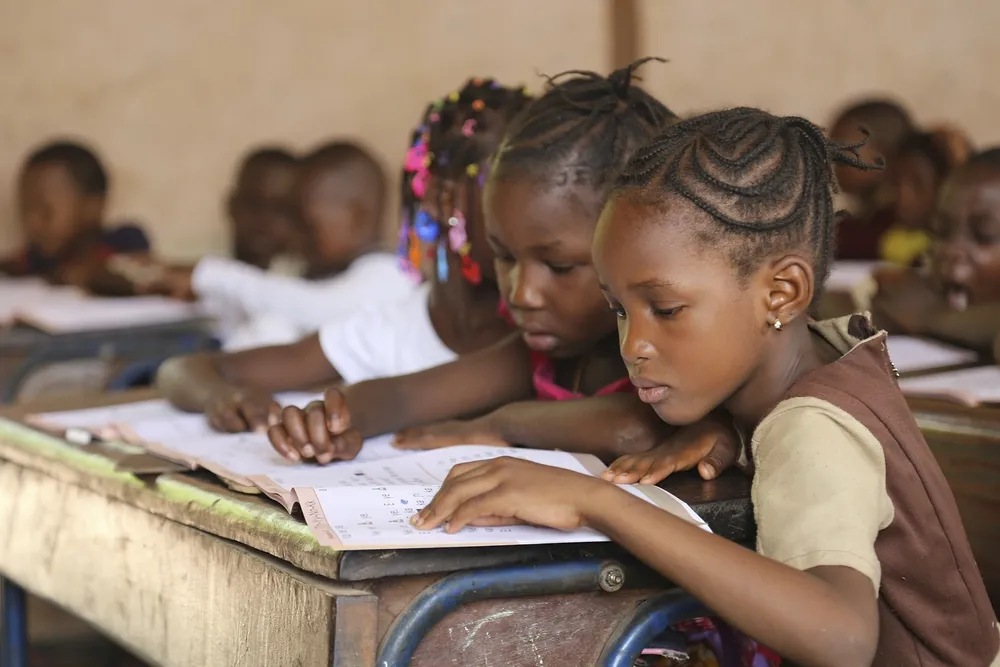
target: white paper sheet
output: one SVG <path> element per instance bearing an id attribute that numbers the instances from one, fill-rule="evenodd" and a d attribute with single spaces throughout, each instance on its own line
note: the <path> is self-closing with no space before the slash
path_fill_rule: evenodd
<path id="1" fill-rule="evenodd" d="M 979 367 L 917 377 L 901 379 L 899 385 L 904 394 L 914 396 L 927 396 L 953 399 L 971 405 L 978 403 L 1000 403 L 1000 367 L 994 366 Z"/>
<path id="2" fill-rule="evenodd" d="M 906 336 L 890 335 L 887 339 L 888 352 L 893 363 L 900 373 L 906 373 L 925 370 L 973 363 L 977 360 L 978 356 L 975 352 L 936 341 Z"/>
<path id="3" fill-rule="evenodd" d="M 50 333 L 75 333 L 108 329 L 120 329 L 183 322 L 198 318 L 204 315 L 196 305 L 156 296 L 122 298 L 66 298 L 58 299 L 42 298 L 18 307 L 13 311 L 13 316 L 19 320 Z"/>
<path id="4" fill-rule="evenodd" d="M 418 531 L 409 524 L 410 517 L 425 506 L 440 489 L 440 482 L 455 463 L 493 458 L 504 455 L 520 458 L 585 474 L 591 474 L 582 461 L 587 458 L 563 452 L 474 446 L 461 446 L 425 452 L 382 463 L 377 466 L 357 464 L 340 468 L 328 486 L 295 489 L 307 521 L 321 544 L 346 549 L 415 548 L 596 542 L 607 541 L 606 537 L 592 530 L 584 529 L 567 532 L 528 526 L 490 527 L 468 527 L 451 536 L 442 530 Z M 662 504 L 707 530 L 706 526 L 688 506 L 661 489 L 653 489 L 652 497 L 661 496 L 669 500 Z M 652 498 L 637 487 L 621 487 L 632 494 L 654 505 Z M 371 485 L 374 480 L 400 480 L 408 482 Z"/>

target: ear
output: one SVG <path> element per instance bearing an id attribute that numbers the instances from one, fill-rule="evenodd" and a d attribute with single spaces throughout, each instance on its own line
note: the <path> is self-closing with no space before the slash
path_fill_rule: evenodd
<path id="1" fill-rule="evenodd" d="M 815 292 L 815 275 L 811 261 L 799 254 L 785 254 L 772 261 L 766 271 L 768 324 L 773 325 L 776 320 L 785 325 L 789 324 L 808 311 Z"/>

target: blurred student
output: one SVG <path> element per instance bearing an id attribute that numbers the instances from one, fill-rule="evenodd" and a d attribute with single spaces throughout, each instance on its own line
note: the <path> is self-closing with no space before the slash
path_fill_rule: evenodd
<path id="1" fill-rule="evenodd" d="M 25 241 L 24 247 L 12 256 L 0 262 L 0 272 L 12 276 L 40 276 L 53 283 L 72 285 L 98 294 L 111 295 L 127 295 L 133 293 L 132 282 L 113 270 L 113 258 L 121 255 L 146 256 L 151 246 L 144 231 L 134 224 L 105 226 L 106 205 L 109 192 L 109 180 L 102 162 L 91 149 L 79 143 L 60 141 L 45 145 L 30 154 L 21 170 L 17 192 L 19 216 Z"/>
<path id="2" fill-rule="evenodd" d="M 928 265 L 925 271 L 901 270 L 879 272 L 879 290 L 873 302 L 873 315 L 878 323 L 892 332 L 935 337 L 987 353 L 1000 330 L 1000 147 L 974 154 L 966 163 L 955 168 L 945 180 L 938 196 L 935 211 L 930 220 L 931 241 Z"/>
<path id="3" fill-rule="evenodd" d="M 836 205 L 848 214 L 838 222 L 836 240 L 836 259 L 874 260 L 879 257 L 879 243 L 882 236 L 893 223 L 892 192 L 882 170 L 859 171 L 837 165 L 835 172 L 842 200 Z M 859 149 L 859 159 L 872 163 L 891 164 L 902 141 L 914 131 L 914 125 L 907 111 L 899 103 L 886 99 L 867 99 L 842 110 L 834 122 L 829 133 L 831 139 L 845 145 L 864 143 Z"/>
<path id="4" fill-rule="evenodd" d="M 239 165 L 233 189 L 228 200 L 227 210 L 232 242 L 232 254 L 235 259 L 250 265 L 284 274 L 301 275 L 303 269 L 301 255 L 302 244 L 300 230 L 294 220 L 293 207 L 297 160 L 289 151 L 279 147 L 261 147 L 247 154 Z"/>
<path id="5" fill-rule="evenodd" d="M 894 194 L 894 223 L 879 240 L 879 258 L 895 265 L 910 266 L 921 261 L 930 248 L 931 240 L 930 231 L 938 193 L 949 172 L 967 159 L 971 146 L 963 134 L 953 129 L 941 129 L 929 132 L 914 132 L 902 141 L 894 159 L 886 171 L 886 177 Z"/>
<path id="6" fill-rule="evenodd" d="M 381 248 L 380 231 L 386 196 L 386 176 L 380 164 L 369 152 L 354 142 L 340 141 L 322 146 L 303 158 L 297 171 L 293 197 L 298 221 L 302 224 L 305 269 L 303 278 L 277 275 L 234 259 L 206 256 L 193 267 L 170 267 L 150 290 L 166 292 L 178 298 L 199 299 L 218 307 L 237 308 L 250 320 L 266 319 L 271 325 L 254 345 L 289 343 L 357 310 L 361 304 L 388 303 L 411 294 L 417 287 L 400 269 L 396 255 Z"/>

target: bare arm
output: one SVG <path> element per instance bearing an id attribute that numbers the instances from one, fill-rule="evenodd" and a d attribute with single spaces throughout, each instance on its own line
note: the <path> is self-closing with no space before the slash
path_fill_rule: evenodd
<path id="1" fill-rule="evenodd" d="M 521 401 L 505 405 L 482 418 L 487 429 L 503 441 L 528 447 L 561 450 L 594 454 L 607 462 L 625 454 L 648 450 L 675 429 L 661 421 L 652 409 L 629 392 L 567 401 Z"/>
<path id="2" fill-rule="evenodd" d="M 868 667 L 874 657 L 878 638 L 878 610 L 872 581 L 859 571 L 839 566 L 823 566 L 801 572 L 703 530 L 652 505 L 607 482 L 573 472 L 509 458 L 455 466 L 433 502 L 412 520 L 419 529 L 430 529 L 446 523 L 446 532 L 457 532 L 468 524 L 495 525 L 523 522 L 566 530 L 589 526 L 610 537 L 742 631 L 803 667 Z"/>
<path id="3" fill-rule="evenodd" d="M 222 393 L 249 390 L 270 394 L 278 392 L 313 388 L 325 384 L 335 384 L 340 381 L 340 376 L 327 360 L 320 345 L 318 334 L 314 334 L 294 344 L 259 348 L 230 353 L 200 353 L 170 359 L 161 366 L 156 379 L 156 386 L 176 407 L 187 411 L 204 412 L 211 401 Z"/>
<path id="4" fill-rule="evenodd" d="M 532 395 L 531 372 L 528 351 L 519 336 L 515 334 L 488 348 L 462 357 L 448 364 L 409 375 L 371 380 L 344 387 L 343 393 L 349 410 L 352 427 L 359 430 L 364 437 L 393 432 L 417 425 L 482 414 L 510 402 L 528 398 Z"/>
<path id="5" fill-rule="evenodd" d="M 863 574 L 849 568 L 828 566 L 799 571 L 702 530 L 620 490 L 611 488 L 593 494 L 586 522 L 614 540 L 745 633 L 803 667 L 859 667 L 871 665 L 878 639 L 878 611 L 872 584 Z"/>

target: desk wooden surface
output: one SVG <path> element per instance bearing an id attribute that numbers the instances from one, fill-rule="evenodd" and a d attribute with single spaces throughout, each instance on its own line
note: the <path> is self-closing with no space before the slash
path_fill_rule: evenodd
<path id="1" fill-rule="evenodd" d="M 115 470 L 115 460 L 134 451 L 115 444 L 79 447 L 11 421 L 0 421 L 0 554 L 0 570 L 33 593 L 64 606 L 156 665 L 373 665 L 378 642 L 415 596 L 449 572 L 511 564 L 533 564 L 588 557 L 627 558 L 612 544 L 491 549 L 449 549 L 341 553 L 319 546 L 300 517 L 293 517 L 266 498 L 236 493 L 206 474 L 168 474 L 145 480 Z M 458 608 L 434 628 L 414 655 L 413 667 L 448 664 L 591 665 L 620 620 L 667 583 L 629 566 L 631 585 L 616 593 L 578 593 L 475 602 Z M 721 534 L 744 542 L 753 539 L 748 480 L 735 473 L 711 484 L 680 475 L 667 487 L 690 502 Z M 74 405 L 38 403 L 0 412 L 11 419 L 28 412 L 86 407 L 95 403 L 94 397 L 80 397 Z M 150 391 L 99 397 L 102 404 L 150 398 Z"/>

